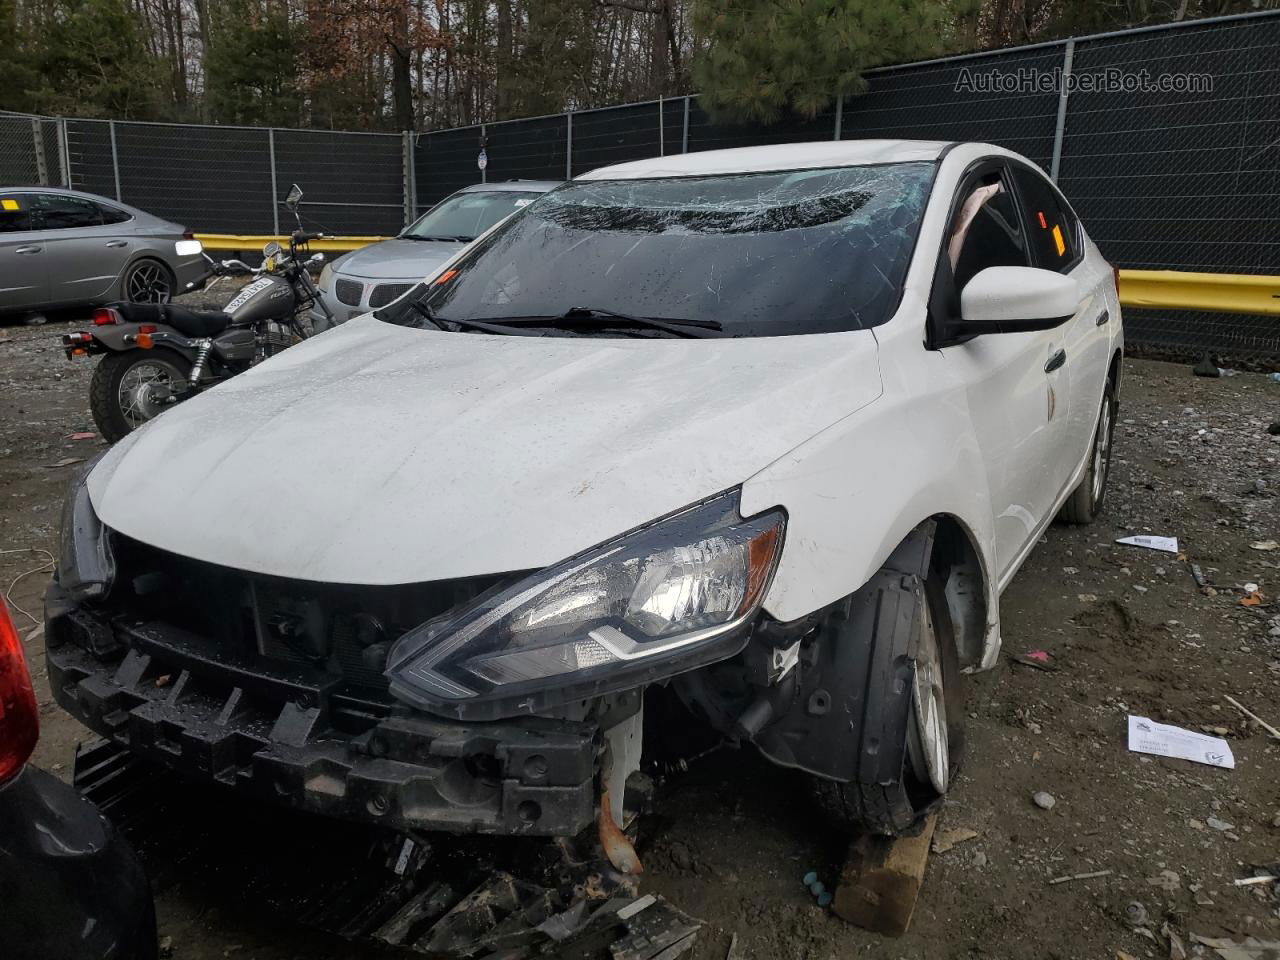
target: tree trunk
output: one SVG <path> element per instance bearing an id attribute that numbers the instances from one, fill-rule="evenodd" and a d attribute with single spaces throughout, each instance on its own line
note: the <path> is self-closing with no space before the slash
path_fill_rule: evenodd
<path id="1" fill-rule="evenodd" d="M 405 131 L 414 129 L 414 116 L 411 59 L 411 51 L 409 37 L 408 0 L 401 0 L 395 7 L 393 14 L 393 31 L 389 48 L 391 58 L 393 111 L 397 130 Z"/>

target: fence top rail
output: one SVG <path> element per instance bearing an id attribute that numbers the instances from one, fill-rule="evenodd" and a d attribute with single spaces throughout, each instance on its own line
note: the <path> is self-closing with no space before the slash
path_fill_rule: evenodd
<path id="1" fill-rule="evenodd" d="M 344 130 L 325 128 L 244 125 L 240 124 L 216 124 L 168 121 L 150 121 L 146 120 L 51 116 L 0 110 L 0 118 L 11 118 L 57 122 L 89 123 L 165 127 L 179 127 L 184 129 L 233 130 L 246 130 L 266 132 L 312 134 L 330 134 L 372 137 L 400 138 L 404 135 L 399 132 Z"/>

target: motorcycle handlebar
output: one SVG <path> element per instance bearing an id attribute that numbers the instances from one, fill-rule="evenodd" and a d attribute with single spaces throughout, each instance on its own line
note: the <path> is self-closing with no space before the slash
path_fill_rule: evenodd
<path id="1" fill-rule="evenodd" d="M 324 232 L 311 232 L 300 230 L 293 231 L 292 237 L 295 242 L 305 243 L 313 240 L 326 238 Z"/>

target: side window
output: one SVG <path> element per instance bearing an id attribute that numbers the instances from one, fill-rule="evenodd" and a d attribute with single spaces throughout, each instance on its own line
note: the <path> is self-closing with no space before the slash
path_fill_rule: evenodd
<path id="1" fill-rule="evenodd" d="M 1077 258 L 1077 234 L 1074 217 L 1056 190 L 1042 175 L 1024 167 L 1016 167 L 1014 173 L 1026 222 L 1030 231 L 1030 241 L 1035 266 L 1062 272 L 1071 267 Z"/>
<path id="2" fill-rule="evenodd" d="M 125 222 L 132 219 L 132 215 L 120 209 L 104 204 L 96 204 L 102 217 L 102 222 L 107 225 Z"/>
<path id="3" fill-rule="evenodd" d="M 1026 243 L 1013 200 L 999 172 L 993 171 L 969 182 L 963 190 L 963 199 L 955 214 L 948 236 L 946 253 L 950 260 L 956 291 L 961 290 L 980 270 L 994 266 L 1027 266 L 1029 262 Z"/>
<path id="4" fill-rule="evenodd" d="M 53 194 L 38 194 L 37 201 L 41 222 L 41 229 L 67 229 L 101 225 L 103 221 L 102 214 L 97 205 L 91 201 L 79 197 Z"/>
<path id="5" fill-rule="evenodd" d="M 0 233 L 6 233 L 28 231 L 32 230 L 31 205 L 31 195 L 17 194 L 0 197 Z"/>

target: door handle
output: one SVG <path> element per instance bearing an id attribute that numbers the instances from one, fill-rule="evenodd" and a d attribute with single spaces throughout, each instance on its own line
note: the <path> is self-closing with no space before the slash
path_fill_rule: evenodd
<path id="1" fill-rule="evenodd" d="M 107 248 L 119 248 L 128 246 L 128 241 L 124 240 L 111 240 L 106 243 Z"/>
<path id="2" fill-rule="evenodd" d="M 1045 365 L 1044 369 L 1047 374 L 1060 368 L 1065 364 L 1067 355 L 1065 349 L 1058 349 L 1049 359 Z"/>
<path id="3" fill-rule="evenodd" d="M 1095 320 L 1095 325 L 1099 327 L 1105 325 L 1109 322 L 1109 310 L 1104 309 Z"/>
<path id="4" fill-rule="evenodd" d="M 34 245 L 30 246 L 23 246 L 15 249 L 15 253 L 27 255 L 41 252 L 42 247 L 38 245 Z"/>

